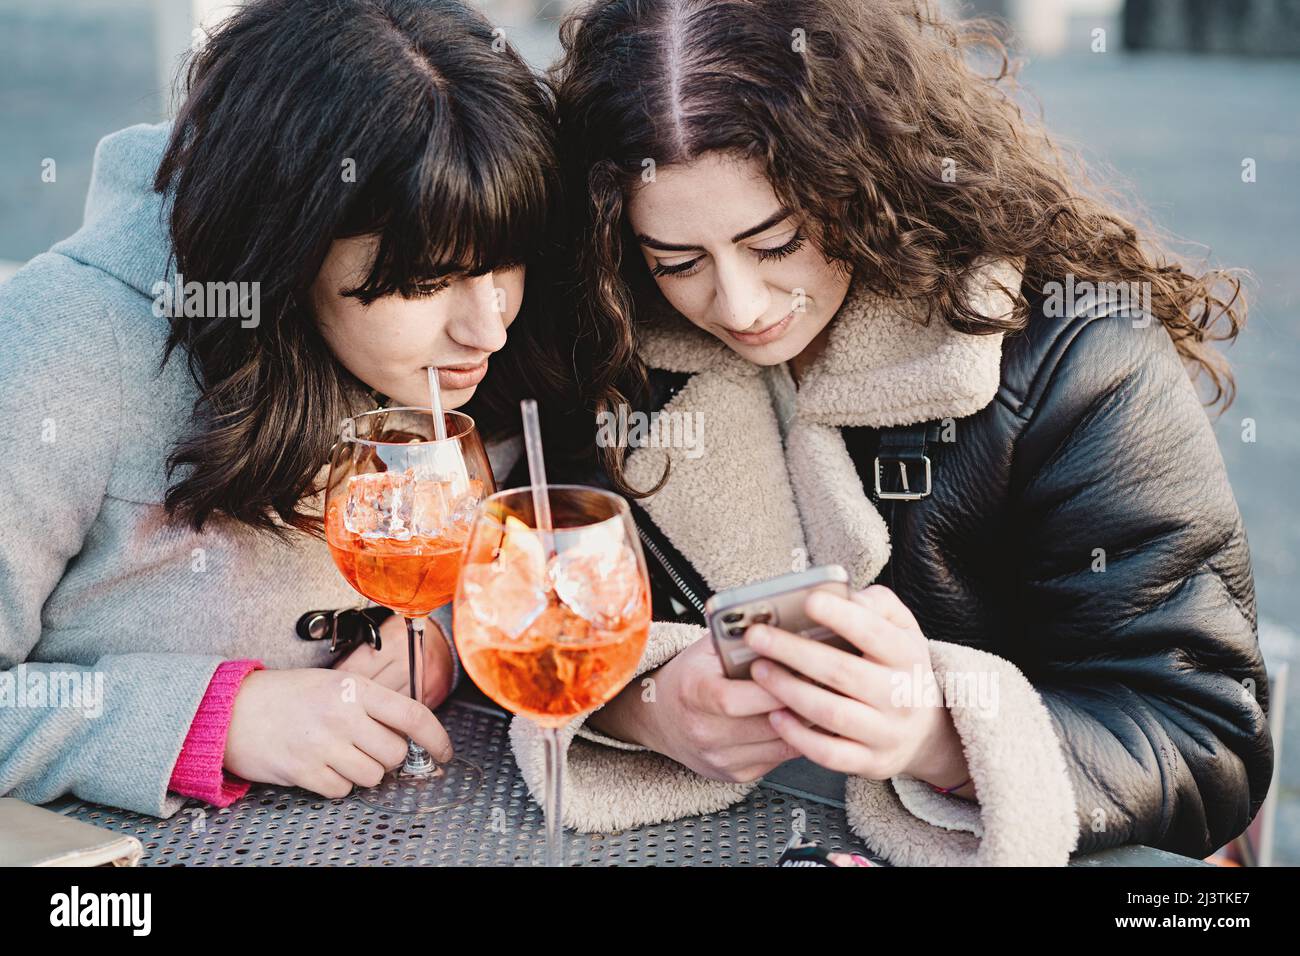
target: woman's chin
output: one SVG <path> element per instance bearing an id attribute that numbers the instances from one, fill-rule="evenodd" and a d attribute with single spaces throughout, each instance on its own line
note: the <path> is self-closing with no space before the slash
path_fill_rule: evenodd
<path id="1" fill-rule="evenodd" d="M 442 393 L 442 401 L 445 409 L 456 409 L 468 402 L 475 393 L 478 386 L 474 385 L 469 387 L 453 390 L 444 390 Z"/>
<path id="2" fill-rule="evenodd" d="M 396 392 L 386 392 L 381 388 L 377 390 L 388 396 L 390 406 L 395 407 L 403 406 L 408 407 L 427 408 L 431 407 L 431 398 L 427 389 L 417 391 L 403 390 Z M 477 386 L 471 386 L 466 388 L 456 389 L 442 389 L 441 400 L 444 410 L 455 410 L 469 401 L 475 393 Z"/>
<path id="3" fill-rule="evenodd" d="M 778 340 L 760 345 L 743 344 L 730 336 L 721 336 L 721 340 L 734 352 L 754 365 L 763 366 L 772 366 L 781 364 L 794 358 L 801 350 L 800 343 L 794 342 L 788 334 Z"/>

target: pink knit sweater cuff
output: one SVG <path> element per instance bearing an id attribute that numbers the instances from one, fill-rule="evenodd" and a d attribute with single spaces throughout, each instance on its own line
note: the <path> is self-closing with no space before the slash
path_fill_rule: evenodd
<path id="1" fill-rule="evenodd" d="M 249 673 L 265 667 L 260 660 L 243 659 L 222 662 L 214 673 L 193 720 L 172 773 L 168 789 L 177 794 L 202 800 L 217 807 L 226 807 L 246 794 L 251 784 L 225 772 L 223 766 L 227 735 L 233 711 L 234 700 L 242 682 Z"/>

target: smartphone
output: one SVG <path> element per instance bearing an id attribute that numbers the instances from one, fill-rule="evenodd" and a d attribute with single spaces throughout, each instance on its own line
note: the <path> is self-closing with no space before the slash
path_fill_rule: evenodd
<path id="1" fill-rule="evenodd" d="M 777 577 L 765 581 L 717 592 L 705 604 L 706 622 L 726 676 L 733 679 L 748 679 L 751 663 L 759 656 L 744 642 L 745 632 L 751 624 L 767 624 L 847 650 L 853 650 L 852 645 L 838 634 L 813 621 L 804 611 L 805 600 L 814 590 L 826 590 L 845 598 L 849 596 L 848 574 L 840 565 L 826 565 Z"/>

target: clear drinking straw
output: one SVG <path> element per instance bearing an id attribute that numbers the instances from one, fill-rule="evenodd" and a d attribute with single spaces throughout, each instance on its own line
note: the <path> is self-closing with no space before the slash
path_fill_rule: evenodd
<path id="1" fill-rule="evenodd" d="M 557 727 L 541 727 L 541 732 L 544 745 L 544 764 L 545 798 L 543 803 L 546 838 L 546 862 L 549 867 L 563 867 L 564 855 L 564 838 L 561 808 L 565 753 Z M 554 553 L 553 528 L 544 465 L 537 401 L 525 398 L 520 404 L 536 525 L 548 563 Z"/>
<path id="2" fill-rule="evenodd" d="M 439 441 L 447 440 L 447 433 L 438 377 L 438 368 L 430 365 L 427 369 L 431 404 L 434 423 L 435 438 Z"/>
<path id="3" fill-rule="evenodd" d="M 544 464 L 537 403 L 535 399 L 525 399 L 520 403 L 536 525 L 541 537 L 545 554 L 549 560 L 554 553 L 551 515 Z"/>

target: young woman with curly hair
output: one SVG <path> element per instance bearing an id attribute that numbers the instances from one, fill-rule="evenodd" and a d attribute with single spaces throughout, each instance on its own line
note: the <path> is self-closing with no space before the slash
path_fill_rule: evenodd
<path id="1" fill-rule="evenodd" d="M 1105 200 L 1016 106 L 1003 68 L 990 78 L 977 69 L 982 38 L 907 0 L 597 0 L 563 24 L 564 55 L 554 72 L 576 267 L 565 296 L 578 309 L 577 384 L 582 390 L 590 477 L 631 495 L 655 582 L 656 620 L 640 677 L 612 702 L 573 726 L 568 823 L 598 830 L 717 810 L 743 797 L 763 774 L 797 754 L 845 774 L 848 820 L 869 847 L 896 863 L 1064 864 L 1071 854 L 1135 842 L 1202 857 L 1244 830 L 1264 798 L 1273 764 L 1247 538 L 1193 374 L 1204 373 L 1210 403 L 1231 401 L 1231 377 L 1212 343 L 1235 336 L 1243 313 L 1234 278 L 1181 265 Z M 852 598 L 810 599 L 807 612 L 851 643 L 852 653 L 758 625 L 745 638 L 760 656 L 750 680 L 727 680 L 700 621 L 709 594 L 809 565 L 840 564 L 850 573 Z M 541 761 L 536 739 L 522 723 L 514 731 L 521 764 L 535 786 Z"/>

